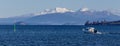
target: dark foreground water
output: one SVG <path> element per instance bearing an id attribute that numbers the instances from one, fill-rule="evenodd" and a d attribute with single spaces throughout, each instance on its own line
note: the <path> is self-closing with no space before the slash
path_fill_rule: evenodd
<path id="1" fill-rule="evenodd" d="M 88 26 L 67 26 L 63 25 L 59 26 L 61 25 L 52 26 L 46 25 L 47 26 L 43 25 L 39 26 L 38 25 L 30 26 L 16 26 L 16 31 L 14 31 L 14 27 L 9 25 L 10 26 L 2 25 L 0 27 L 0 46 L 120 46 L 120 27 L 119 25 L 115 26 L 116 25 L 111 26 L 113 25 L 109 26 L 92 26 L 94 27 L 100 31 L 106 33 L 104 34 L 88 34 L 83 32 L 82 29 L 86 27 L 90 27 Z"/>

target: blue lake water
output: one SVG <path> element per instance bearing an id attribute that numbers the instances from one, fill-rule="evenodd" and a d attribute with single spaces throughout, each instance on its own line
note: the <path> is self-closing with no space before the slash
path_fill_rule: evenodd
<path id="1" fill-rule="evenodd" d="M 100 31 L 106 33 L 104 34 L 88 34 L 83 32 L 82 29 L 88 27 L 92 27 L 90 26 L 86 26 L 74 25 L 75 26 L 71 25 L 72 26 L 68 25 L 70 26 L 66 25 L 32 25 L 16 26 L 16 31 L 14 31 L 14 26 L 12 25 L 1 25 L 0 28 L 0 46 L 120 46 L 120 25 L 116 25 L 104 26 L 92 26 L 93 27 L 94 27 Z"/>

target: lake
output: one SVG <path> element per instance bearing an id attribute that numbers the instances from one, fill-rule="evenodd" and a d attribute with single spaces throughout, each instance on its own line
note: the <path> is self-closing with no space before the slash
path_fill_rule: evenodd
<path id="1" fill-rule="evenodd" d="M 0 46 L 120 46 L 120 25 L 111 25 L 107 26 L 109 25 L 101 26 L 91 26 L 75 25 L 16 25 L 15 30 L 13 25 L 0 25 Z M 106 34 L 91 34 L 85 33 L 81 30 L 84 28 L 86 28 L 87 27 L 94 27 L 98 30 L 104 33 Z"/>

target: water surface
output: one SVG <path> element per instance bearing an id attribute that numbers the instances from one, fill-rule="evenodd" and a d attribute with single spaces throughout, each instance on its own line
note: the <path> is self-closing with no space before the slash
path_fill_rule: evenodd
<path id="1" fill-rule="evenodd" d="M 16 31 L 14 31 L 14 26 L 12 25 L 1 25 L 0 28 L 0 46 L 120 46 L 120 32 L 119 34 L 120 30 L 120 26 L 118 25 L 102 26 L 91 26 L 94 27 L 100 31 L 105 33 L 107 34 L 100 34 L 102 35 L 96 34 L 88 34 L 83 32 L 82 29 L 88 27 L 92 27 L 90 26 L 73 25 L 32 25 L 16 26 Z"/>

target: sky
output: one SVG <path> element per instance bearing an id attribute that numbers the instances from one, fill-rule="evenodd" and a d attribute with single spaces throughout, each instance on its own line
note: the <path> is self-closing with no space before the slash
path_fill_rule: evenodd
<path id="1" fill-rule="evenodd" d="M 86 8 L 97 10 L 112 9 L 120 9 L 120 5 L 118 4 L 120 4 L 120 0 L 0 0 L 0 18 L 12 17 L 13 16 L 18 16 L 26 14 L 33 13 L 37 12 L 42 11 L 45 9 L 52 9 L 58 7 L 62 7 L 74 10 L 79 10 L 81 8 L 88 7 Z"/>

